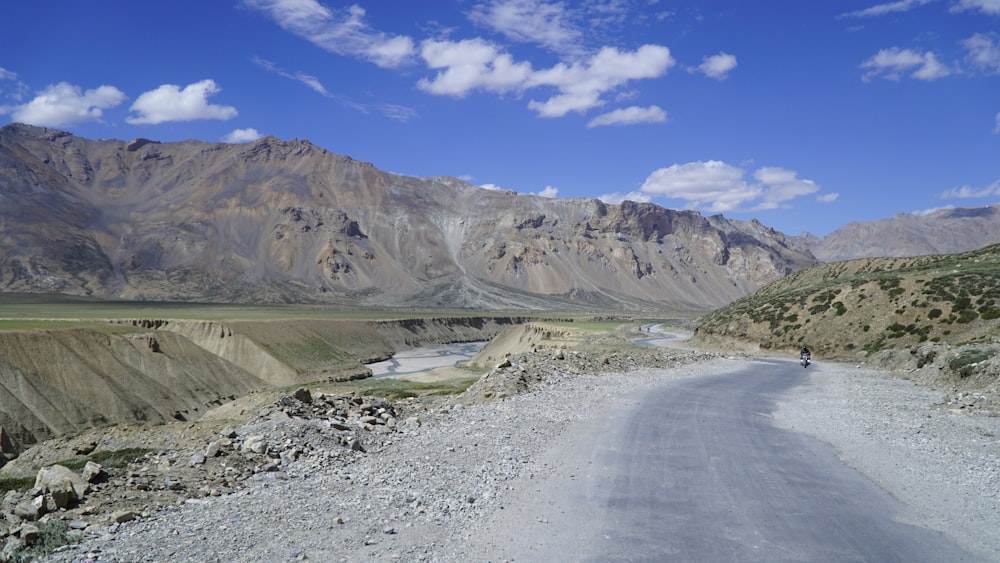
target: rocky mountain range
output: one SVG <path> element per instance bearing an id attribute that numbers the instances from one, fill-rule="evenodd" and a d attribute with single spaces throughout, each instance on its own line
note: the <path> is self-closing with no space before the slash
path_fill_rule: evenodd
<path id="1" fill-rule="evenodd" d="M 901 213 L 893 217 L 875 221 L 850 223 L 821 238 L 808 234 L 792 237 L 797 244 L 808 249 L 823 262 L 828 262 L 858 258 L 895 257 L 908 257 L 935 254 L 952 254 L 974 250 L 993 244 L 1000 243 L 1000 203 L 994 205 L 970 208 L 946 208 L 923 214 L 917 213 Z"/>
<path id="2" fill-rule="evenodd" d="M 595 199 L 554 199 L 481 188 L 451 177 L 416 178 L 392 174 L 301 140 L 284 141 L 271 137 L 240 145 L 191 141 L 164 143 L 143 139 L 130 141 L 85 139 L 65 132 L 13 123 L 0 129 L 0 292 L 57 293 L 121 299 L 232 302 L 320 302 L 380 306 L 410 306 L 491 309 L 664 309 L 703 310 L 719 306 L 818 261 L 780 233 L 756 221 L 745 222 L 642 203 L 605 204 Z"/>

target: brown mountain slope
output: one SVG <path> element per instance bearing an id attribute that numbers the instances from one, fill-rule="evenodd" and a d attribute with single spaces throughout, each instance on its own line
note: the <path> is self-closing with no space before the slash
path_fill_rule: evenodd
<path id="1" fill-rule="evenodd" d="M 780 234 L 755 222 L 740 222 L 645 204 L 607 205 L 594 199 L 552 199 L 482 189 L 452 178 L 417 178 L 394 175 L 296 139 L 286 142 L 270 137 L 245 145 L 187 142 L 88 140 L 58 131 L 14 124 L 0 130 L 0 291 L 51 292 L 144 300 L 201 300 L 225 302 L 341 302 L 366 305 L 486 308 L 670 308 L 703 309 L 719 306 L 816 261 Z"/>

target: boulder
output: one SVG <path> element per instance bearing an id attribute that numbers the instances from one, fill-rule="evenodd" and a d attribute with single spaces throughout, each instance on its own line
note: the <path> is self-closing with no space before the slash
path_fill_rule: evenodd
<path id="1" fill-rule="evenodd" d="M 32 521 L 36 521 L 42 516 L 48 513 L 48 503 L 45 496 L 37 496 L 30 500 L 18 503 L 14 509 L 14 515 L 23 520 Z"/>
<path id="2" fill-rule="evenodd" d="M 83 499 L 90 490 L 90 484 L 75 472 L 64 466 L 56 464 L 48 467 L 42 468 L 36 476 L 35 487 L 40 489 L 44 493 L 50 492 L 54 489 L 61 490 L 65 487 L 64 482 L 68 482 L 72 488 L 75 495 L 75 500 Z"/>
<path id="3" fill-rule="evenodd" d="M 83 480 L 89 483 L 95 483 L 106 479 L 107 475 L 100 464 L 89 460 L 84 467 L 81 476 Z"/>
<path id="4" fill-rule="evenodd" d="M 313 402 L 311 394 L 308 388 L 299 388 L 294 392 L 293 397 L 299 401 L 304 403 L 309 404 Z"/>
<path id="5" fill-rule="evenodd" d="M 206 447 L 204 454 L 205 457 L 210 458 L 218 456 L 221 452 L 222 448 L 222 443 L 217 440 L 209 443 Z"/>
<path id="6" fill-rule="evenodd" d="M 267 449 L 267 443 L 265 435 L 253 435 L 246 438 L 245 439 L 242 446 L 242 452 L 249 452 L 261 454 L 265 453 Z"/>
<path id="7" fill-rule="evenodd" d="M 75 491 L 71 482 L 67 480 L 64 480 L 49 484 L 47 495 L 47 501 L 53 509 L 61 509 L 66 508 L 76 501 L 80 500 Z"/>
<path id="8" fill-rule="evenodd" d="M 32 545 L 41 537 L 41 530 L 36 526 L 32 524 L 23 525 L 20 530 L 19 536 L 25 545 Z"/>

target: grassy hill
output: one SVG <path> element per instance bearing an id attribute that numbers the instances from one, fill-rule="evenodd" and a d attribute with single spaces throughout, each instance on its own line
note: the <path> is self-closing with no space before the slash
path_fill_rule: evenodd
<path id="1" fill-rule="evenodd" d="M 904 258 L 870 258 L 823 264 L 796 272 L 704 317 L 696 332 L 695 341 L 750 345 L 764 350 L 791 351 L 807 344 L 819 358 L 851 360 L 904 353 L 913 359 L 915 369 L 935 360 L 961 377 L 966 377 L 994 355 L 1000 336 L 1000 244 L 965 253 Z"/>

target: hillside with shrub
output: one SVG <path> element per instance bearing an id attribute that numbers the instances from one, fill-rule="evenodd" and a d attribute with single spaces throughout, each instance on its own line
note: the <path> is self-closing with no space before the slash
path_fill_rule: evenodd
<path id="1" fill-rule="evenodd" d="M 999 371 L 992 366 L 1000 335 L 1000 244 L 965 253 L 904 258 L 870 258 L 823 264 L 794 273 L 704 317 L 694 336 L 697 341 L 786 352 L 808 345 L 819 358 L 847 361 L 893 358 L 906 369 L 919 369 L 935 363 L 947 380 L 964 380 L 974 376 L 981 386 L 992 384 L 997 378 L 985 372 Z"/>

